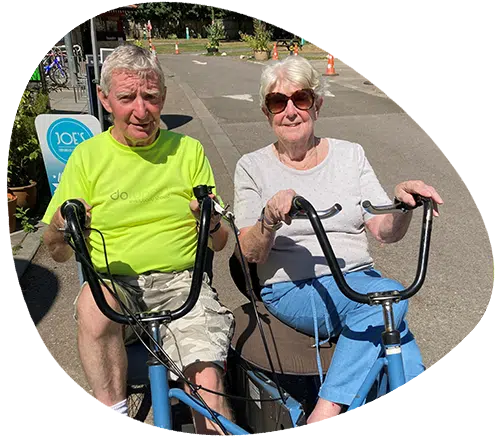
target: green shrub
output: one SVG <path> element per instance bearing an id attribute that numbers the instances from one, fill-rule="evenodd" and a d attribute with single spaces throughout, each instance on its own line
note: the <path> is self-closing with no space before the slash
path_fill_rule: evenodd
<path id="1" fill-rule="evenodd" d="M 205 27 L 207 34 L 208 42 L 206 48 L 218 48 L 220 44 L 220 40 L 224 39 L 226 38 L 225 29 L 222 20 L 218 19 L 211 24 Z"/>
<path id="2" fill-rule="evenodd" d="M 272 35 L 272 31 L 267 29 L 265 23 L 260 20 L 253 19 L 254 34 L 252 35 L 245 34 L 240 31 L 240 36 L 241 40 L 245 42 L 249 45 L 252 50 L 257 51 L 268 51 L 271 49 L 270 46 Z"/>
<path id="3" fill-rule="evenodd" d="M 7 187 L 14 187 L 23 186 L 29 184 L 31 180 L 38 181 L 43 171 L 43 163 L 42 154 L 36 132 L 35 123 L 35 118 L 40 114 L 49 113 L 49 98 L 47 94 L 41 91 L 37 91 L 25 90 L 16 114 L 11 137 L 9 151 L 7 182 Z"/>

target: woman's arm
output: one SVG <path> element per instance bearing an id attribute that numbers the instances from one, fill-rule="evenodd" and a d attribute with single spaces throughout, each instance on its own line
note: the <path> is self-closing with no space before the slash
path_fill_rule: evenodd
<path id="1" fill-rule="evenodd" d="M 263 215 L 261 220 L 257 221 L 253 226 L 240 229 L 240 242 L 244 256 L 249 262 L 256 263 L 263 263 L 265 262 L 274 243 L 276 232 L 284 221 L 288 226 L 291 222 L 291 218 L 288 214 L 292 205 L 292 199 L 296 194 L 293 189 L 278 191 L 266 204 Z"/>
<path id="2" fill-rule="evenodd" d="M 380 215 L 376 215 L 366 222 L 366 227 L 370 232 L 379 242 L 386 243 L 391 243 L 396 242 L 403 238 L 407 231 L 412 217 L 411 211 L 406 213 L 395 213 Z M 420 195 L 425 197 L 429 197 L 438 205 L 443 204 L 443 200 L 432 186 L 426 184 L 422 181 L 416 180 L 414 181 L 406 181 L 397 185 L 395 189 L 395 198 L 405 203 L 410 206 L 415 206 L 415 201 L 413 195 Z M 437 205 L 433 213 L 434 216 L 438 216 Z"/>

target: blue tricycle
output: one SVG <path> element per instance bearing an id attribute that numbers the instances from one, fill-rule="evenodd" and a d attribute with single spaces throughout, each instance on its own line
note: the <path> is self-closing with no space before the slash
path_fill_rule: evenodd
<path id="1" fill-rule="evenodd" d="M 238 437 L 265 436 L 275 432 L 303 431 L 307 428 L 306 421 L 316 402 L 321 382 L 318 371 L 317 349 L 322 372 L 327 371 L 335 349 L 335 340 L 316 348 L 314 338 L 287 326 L 268 312 L 262 302 L 255 264 L 248 263 L 242 255 L 234 215 L 210 197 L 211 187 L 202 185 L 192 189 L 201 206 L 198 242 L 191 289 L 185 303 L 175 310 L 134 314 L 122 306 L 122 313 L 117 312 L 108 305 L 101 289 L 102 279 L 92 264 L 83 233 L 85 222 L 85 208 L 78 200 L 69 200 L 60 208 L 66 223 L 65 235 L 82 267 L 84 278 L 89 284 L 98 307 L 108 318 L 118 323 L 132 325 L 140 341 L 127 347 L 129 360 L 128 387 L 130 418 L 137 423 L 144 423 L 152 408 L 154 431 L 187 432 L 192 429 L 189 408 L 199 412 L 217 424 L 225 435 Z M 338 214 L 343 208 L 338 204 L 324 211 L 318 211 L 303 197 L 295 196 L 290 214 L 294 221 L 310 220 L 338 287 L 350 300 L 380 308 L 384 318 L 385 328 L 381 335 L 382 351 L 344 417 L 364 415 L 437 415 L 470 414 L 468 406 L 473 407 L 475 415 L 491 416 L 495 414 L 495 377 L 436 377 L 425 376 L 406 382 L 402 363 L 400 334 L 394 325 L 393 304 L 412 297 L 421 289 L 426 275 L 432 226 L 432 199 L 417 196 L 415 208 L 399 201 L 388 206 L 373 206 L 367 200 L 362 207 L 375 215 L 423 207 L 421 239 L 416 277 L 410 287 L 402 291 L 376 292 L 365 295 L 352 290 L 346 283 L 320 219 Z M 236 325 L 228 360 L 227 395 L 235 415 L 235 422 L 230 421 L 208 407 L 197 391 L 201 388 L 190 383 L 162 349 L 159 326 L 185 316 L 197 303 L 204 271 L 211 276 L 213 254 L 208 247 L 210 216 L 215 208 L 231 226 L 236 238 L 235 252 L 229 262 L 229 271 L 238 288 L 250 301 L 233 311 Z M 171 370 L 180 378 L 177 383 L 167 381 L 167 370 Z M 381 378 L 387 379 L 387 393 L 380 397 Z M 182 383 L 188 383 L 191 396 L 182 389 Z M 376 406 L 382 397 L 384 403 L 383 408 Z M 106 287 L 120 301 L 112 288 Z"/>

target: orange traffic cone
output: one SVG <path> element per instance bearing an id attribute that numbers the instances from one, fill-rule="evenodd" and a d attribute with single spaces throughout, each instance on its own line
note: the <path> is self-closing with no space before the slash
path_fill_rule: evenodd
<path id="1" fill-rule="evenodd" d="M 152 50 L 151 50 L 154 56 L 156 57 L 157 55 L 156 50 L 154 45 L 152 45 Z"/>
<path id="2" fill-rule="evenodd" d="M 294 51 L 294 56 L 297 56 L 298 54 L 298 46 L 296 42 L 294 46 L 294 50 L 293 53 Z"/>
<path id="3" fill-rule="evenodd" d="M 176 42 L 175 47 L 175 54 L 179 54 L 180 53 L 179 51 L 178 42 Z"/>
<path id="4" fill-rule="evenodd" d="M 273 49 L 272 60 L 278 60 L 279 58 L 277 48 L 277 44 L 275 41 Z"/>
<path id="5" fill-rule="evenodd" d="M 333 56 L 329 54 L 328 57 L 327 69 L 325 74 L 323 75 L 330 76 L 336 76 L 338 75 L 335 70 L 334 63 L 334 58 Z"/>

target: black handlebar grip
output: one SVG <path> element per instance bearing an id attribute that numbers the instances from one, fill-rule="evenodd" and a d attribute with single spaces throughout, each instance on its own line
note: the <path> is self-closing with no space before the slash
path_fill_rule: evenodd
<path id="1" fill-rule="evenodd" d="M 80 200 L 75 199 L 71 199 L 66 201 L 62 204 L 60 209 L 62 217 L 66 220 L 68 214 L 68 210 L 73 209 L 76 213 L 77 219 L 82 229 L 85 227 L 86 219 L 86 209 L 84 205 Z"/>
<path id="2" fill-rule="evenodd" d="M 193 192 L 198 202 L 201 204 L 202 200 L 206 197 L 208 197 L 211 193 L 212 195 L 212 190 L 213 186 L 203 185 L 199 185 L 193 188 Z"/>
<path id="3" fill-rule="evenodd" d="M 294 196 L 292 200 L 291 207 L 288 213 L 289 216 L 292 217 L 296 216 L 302 209 L 299 205 L 298 201 L 300 196 Z"/>
<path id="4" fill-rule="evenodd" d="M 411 206 L 404 202 L 395 199 L 395 204 L 398 206 L 396 207 L 404 212 L 406 212 L 411 211 L 423 205 L 423 199 L 425 199 L 425 197 L 421 196 L 418 194 L 412 194 L 412 196 L 415 202 L 415 206 Z"/>

